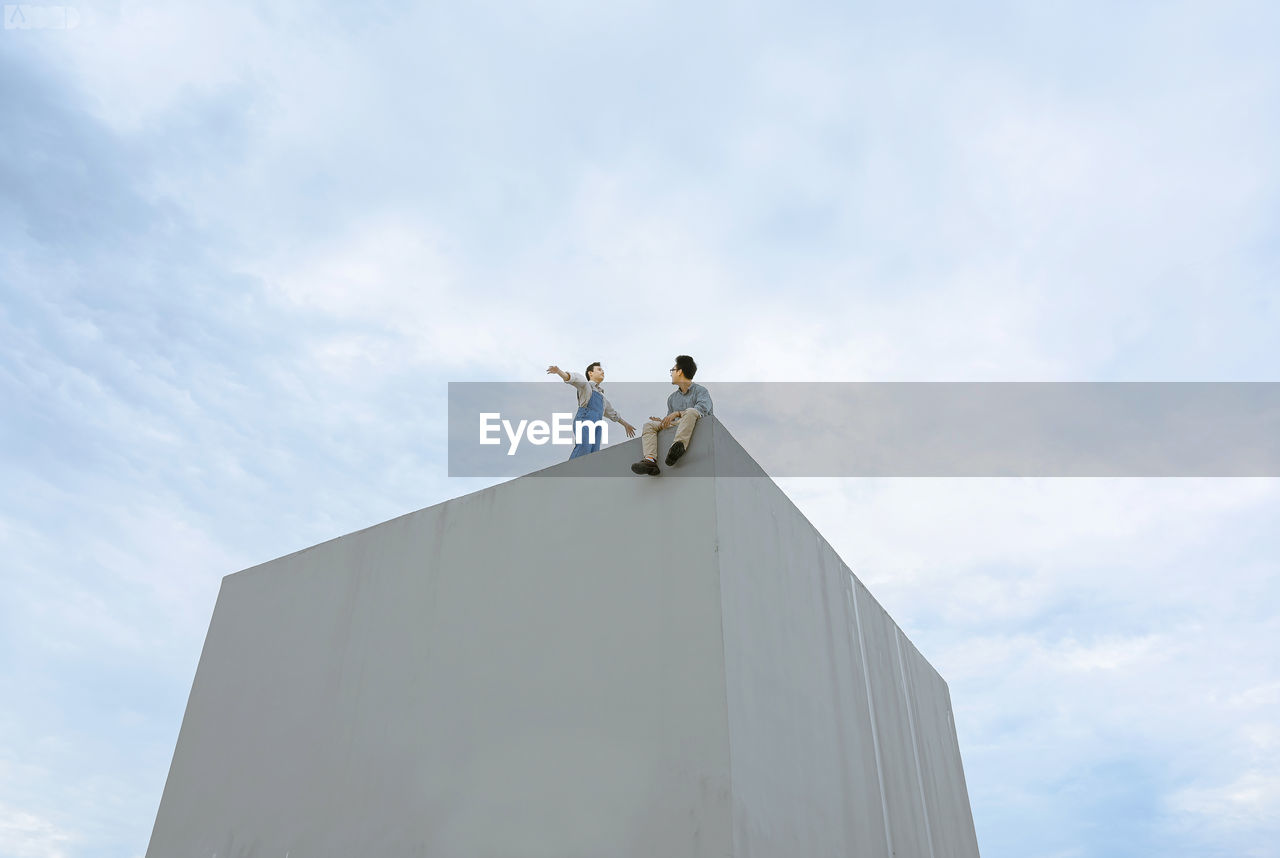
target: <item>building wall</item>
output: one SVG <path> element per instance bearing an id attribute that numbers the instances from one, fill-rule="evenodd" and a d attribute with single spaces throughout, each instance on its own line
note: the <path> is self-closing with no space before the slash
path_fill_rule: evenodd
<path id="1" fill-rule="evenodd" d="M 722 856 L 730 855 L 728 754 L 712 479 L 640 480 L 625 470 L 633 450 L 611 448 L 570 464 L 579 473 L 626 473 L 618 478 L 521 479 L 426 509 L 227 577 L 221 589 L 148 851 L 149 856 L 508 856 L 559 858 L 611 856 Z M 690 458 L 688 476 L 711 464 L 706 450 Z"/>
<path id="2" fill-rule="evenodd" d="M 805 518 L 717 421 L 707 420 L 681 463 L 657 479 L 631 476 L 636 440 L 289 555 L 224 578 L 148 850 L 151 856 L 430 856 L 434 858 L 703 858 L 787 858 L 820 856 L 972 858 L 977 852 L 946 685 Z"/>
<path id="3" fill-rule="evenodd" d="M 717 473 L 737 475 L 717 480 L 717 506 L 732 774 L 735 858 L 787 858 L 791 856 L 894 856 L 902 858 L 978 855 L 946 686 L 817 531 L 772 481 L 746 464 L 750 459 L 722 426 L 716 426 Z"/>

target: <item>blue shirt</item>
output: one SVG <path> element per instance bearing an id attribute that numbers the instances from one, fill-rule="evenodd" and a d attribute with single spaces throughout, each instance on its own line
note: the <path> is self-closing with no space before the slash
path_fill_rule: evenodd
<path id="1" fill-rule="evenodd" d="M 698 411 L 703 418 L 710 416 L 713 412 L 712 400 L 706 388 L 696 383 L 692 383 L 687 393 L 682 393 L 678 388 L 667 399 L 668 414 L 692 408 Z"/>

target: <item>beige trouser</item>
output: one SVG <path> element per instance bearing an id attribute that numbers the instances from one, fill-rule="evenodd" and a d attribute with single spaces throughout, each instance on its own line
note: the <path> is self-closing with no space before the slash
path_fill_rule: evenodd
<path id="1" fill-rule="evenodd" d="M 675 441 L 682 441 L 687 451 L 695 425 L 701 415 L 696 409 L 684 409 L 682 416 L 677 420 Z M 644 455 L 648 457 L 657 458 L 658 443 L 658 436 L 660 421 L 649 420 L 642 429 L 642 443 Z"/>

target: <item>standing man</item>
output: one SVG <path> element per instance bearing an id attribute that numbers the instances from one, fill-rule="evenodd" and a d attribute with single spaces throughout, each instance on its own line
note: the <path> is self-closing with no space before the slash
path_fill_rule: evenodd
<path id="1" fill-rule="evenodd" d="M 574 420 L 574 436 L 577 442 L 570 455 L 570 459 L 598 451 L 600 447 L 600 437 L 593 427 L 585 425 L 586 422 L 598 423 L 604 417 L 617 422 L 625 428 L 628 439 L 635 436 L 635 428 L 620 417 L 604 395 L 601 386 L 605 376 L 600 362 L 593 362 L 586 368 L 586 375 L 566 372 L 554 365 L 548 367 L 547 374 L 558 374 L 565 383 L 571 384 L 577 389 L 578 407 Z"/>
<path id="2" fill-rule="evenodd" d="M 657 475 L 661 472 L 656 461 L 658 432 L 673 425 L 677 426 L 676 439 L 670 448 L 665 460 L 667 467 L 673 466 L 686 451 L 690 442 L 694 427 L 698 420 L 712 414 L 712 400 L 706 388 L 692 381 L 698 367 L 691 356 L 679 355 L 670 371 L 671 381 L 678 389 L 669 396 L 667 402 L 668 412 L 664 418 L 653 417 L 643 426 L 642 439 L 644 458 L 630 466 L 635 474 Z"/>

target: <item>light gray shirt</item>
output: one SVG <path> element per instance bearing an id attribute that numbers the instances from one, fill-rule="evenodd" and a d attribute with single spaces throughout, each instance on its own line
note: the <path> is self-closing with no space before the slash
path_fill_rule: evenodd
<path id="1" fill-rule="evenodd" d="M 601 385 L 588 379 L 580 373 L 571 372 L 566 382 L 576 388 L 578 403 L 578 407 L 583 407 L 589 404 L 592 392 L 599 392 L 604 400 L 603 405 L 603 413 L 605 417 L 615 422 L 621 423 L 625 422 L 612 406 L 608 399 L 603 392 Z"/>
<path id="2" fill-rule="evenodd" d="M 712 414 L 713 410 L 711 398 L 706 388 L 696 383 L 691 383 L 687 393 L 682 393 L 678 388 L 667 398 L 668 414 L 692 408 L 700 413 L 700 418 L 704 418 Z"/>

